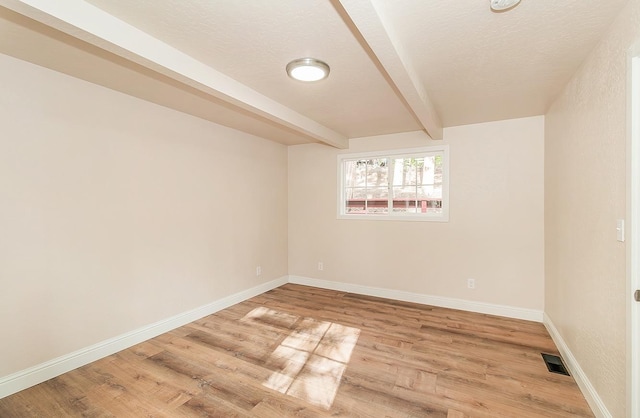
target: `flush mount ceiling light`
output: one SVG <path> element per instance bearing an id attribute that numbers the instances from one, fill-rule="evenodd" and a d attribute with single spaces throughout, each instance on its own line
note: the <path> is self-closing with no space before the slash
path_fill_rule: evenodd
<path id="1" fill-rule="evenodd" d="M 325 63 L 319 60 L 312 58 L 300 58 L 302 59 L 297 59 L 287 64 L 286 69 L 288 75 L 292 78 L 301 81 L 310 82 L 322 80 L 328 76 L 331 68 Z"/>
<path id="2" fill-rule="evenodd" d="M 491 9 L 495 11 L 502 11 L 515 7 L 522 0 L 491 0 L 490 3 Z"/>

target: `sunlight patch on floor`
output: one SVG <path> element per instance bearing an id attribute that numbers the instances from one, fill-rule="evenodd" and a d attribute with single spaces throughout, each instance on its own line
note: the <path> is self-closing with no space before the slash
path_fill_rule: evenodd
<path id="1" fill-rule="evenodd" d="M 289 389 L 286 393 L 291 396 L 301 399 L 315 405 L 328 409 L 331 407 L 341 381 L 342 375 L 346 368 L 346 364 L 315 355 L 312 355 L 302 371 L 296 378 Z"/>
<path id="2" fill-rule="evenodd" d="M 360 335 L 359 329 L 325 321 L 319 321 L 312 318 L 295 318 L 295 328 L 274 351 L 267 361 L 267 366 L 277 370 L 262 384 L 269 388 L 326 409 L 330 408 L 334 400 L 344 372 Z M 292 322 L 292 315 L 261 307 L 255 309 L 245 316 L 242 321 L 255 320 L 265 322 Z"/>

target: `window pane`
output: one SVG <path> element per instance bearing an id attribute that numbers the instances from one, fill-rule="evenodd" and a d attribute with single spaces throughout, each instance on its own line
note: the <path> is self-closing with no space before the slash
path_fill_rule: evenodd
<path id="1" fill-rule="evenodd" d="M 418 198 L 420 202 L 421 213 L 442 213 L 442 183 L 437 183 L 433 185 L 424 186 L 419 189 Z"/>
<path id="2" fill-rule="evenodd" d="M 392 189 L 393 195 L 393 213 L 416 213 L 416 185 L 413 186 L 399 187 L 395 187 Z"/>
<path id="3" fill-rule="evenodd" d="M 366 161 L 367 171 L 367 188 L 378 187 L 388 187 L 388 168 L 387 159 L 374 159 Z M 361 162 L 364 160 L 360 160 Z"/>
<path id="4" fill-rule="evenodd" d="M 388 180 L 389 176 L 388 161 L 385 157 L 375 159 L 365 159 L 346 161 L 344 162 L 345 182 L 345 213 L 388 213 Z"/>
<path id="5" fill-rule="evenodd" d="M 345 189 L 345 213 L 365 213 L 365 203 L 367 199 L 367 190 L 363 187 L 352 187 Z"/>
<path id="6" fill-rule="evenodd" d="M 443 154 L 439 153 L 433 157 L 434 165 L 434 169 L 435 173 L 434 178 L 436 183 L 442 183 L 443 181 Z"/>
<path id="7" fill-rule="evenodd" d="M 345 187 L 388 187 L 388 162 L 385 157 L 380 159 L 373 159 L 349 160 L 344 162 Z"/>
<path id="8" fill-rule="evenodd" d="M 389 190 L 385 187 L 377 187 L 375 188 L 367 189 L 367 213 L 389 213 Z"/>
<path id="9" fill-rule="evenodd" d="M 426 157 L 422 168 L 420 186 L 418 189 L 417 194 L 419 200 L 418 207 L 418 213 L 442 213 L 442 155 L 438 154 L 433 156 Z"/>
<path id="10" fill-rule="evenodd" d="M 355 187 L 351 188 L 346 188 L 345 191 L 345 197 L 348 199 L 366 199 L 367 195 L 366 190 L 365 188 L 358 187 Z"/>
<path id="11" fill-rule="evenodd" d="M 362 164 L 358 161 L 344 161 L 345 185 L 347 187 L 352 187 L 359 186 L 364 187 L 366 180 L 366 164 Z"/>
<path id="12" fill-rule="evenodd" d="M 394 201 L 393 213 L 396 214 L 404 214 L 402 213 L 414 214 L 416 213 L 415 200 L 405 200 L 403 201 Z"/>

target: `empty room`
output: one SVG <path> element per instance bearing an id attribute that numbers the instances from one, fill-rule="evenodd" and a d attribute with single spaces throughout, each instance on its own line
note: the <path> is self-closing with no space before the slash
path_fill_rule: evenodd
<path id="1" fill-rule="evenodd" d="M 532 0 L 66 0 L 0 0 L 0 417 L 503 417 L 640 417 L 640 35 L 640 0 L 574 1 Z"/>

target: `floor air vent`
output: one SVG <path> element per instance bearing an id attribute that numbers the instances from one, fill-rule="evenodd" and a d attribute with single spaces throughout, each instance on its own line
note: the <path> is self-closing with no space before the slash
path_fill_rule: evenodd
<path id="1" fill-rule="evenodd" d="M 565 375 L 570 376 L 560 357 L 556 355 L 546 354 L 543 353 L 541 354 L 549 372 Z"/>

